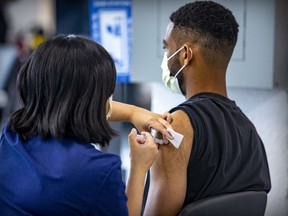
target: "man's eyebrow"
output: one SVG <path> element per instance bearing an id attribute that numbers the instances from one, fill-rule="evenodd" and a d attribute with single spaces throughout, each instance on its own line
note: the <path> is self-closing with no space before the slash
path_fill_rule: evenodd
<path id="1" fill-rule="evenodd" d="M 167 42 L 164 38 L 163 40 L 163 43 L 166 47 L 167 43 Z"/>

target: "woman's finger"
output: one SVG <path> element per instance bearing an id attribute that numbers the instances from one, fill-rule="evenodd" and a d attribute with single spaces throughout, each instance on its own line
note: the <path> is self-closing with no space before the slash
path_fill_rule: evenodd
<path id="1" fill-rule="evenodd" d="M 130 134 L 129 132 L 128 138 L 130 143 L 136 139 L 137 134 L 137 130 L 134 128 L 132 128 Z"/>
<path id="2" fill-rule="evenodd" d="M 172 115 L 168 112 L 167 111 L 162 114 L 163 119 L 164 119 L 169 123 L 173 122 L 172 121 Z"/>

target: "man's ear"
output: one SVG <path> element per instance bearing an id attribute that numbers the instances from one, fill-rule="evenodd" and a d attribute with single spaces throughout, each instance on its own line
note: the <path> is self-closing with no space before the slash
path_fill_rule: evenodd
<path id="1" fill-rule="evenodd" d="M 184 51 L 185 51 L 183 55 L 185 56 L 183 56 L 184 58 L 184 64 L 187 65 L 188 65 L 191 60 L 193 56 L 193 54 L 192 47 L 191 49 L 188 45 L 184 45 Z"/>

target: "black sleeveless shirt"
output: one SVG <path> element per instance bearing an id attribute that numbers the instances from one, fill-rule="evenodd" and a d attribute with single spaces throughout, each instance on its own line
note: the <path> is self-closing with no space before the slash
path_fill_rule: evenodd
<path id="1" fill-rule="evenodd" d="M 240 191 L 264 191 L 269 192 L 271 188 L 270 176 L 266 154 L 263 144 L 254 126 L 251 122 L 234 102 L 223 96 L 212 93 L 199 93 L 170 111 L 183 110 L 188 116 L 194 131 L 194 135 L 193 144 L 187 171 L 187 188 L 185 201 L 183 207 L 190 203 L 206 197 L 214 196 L 215 195 Z"/>

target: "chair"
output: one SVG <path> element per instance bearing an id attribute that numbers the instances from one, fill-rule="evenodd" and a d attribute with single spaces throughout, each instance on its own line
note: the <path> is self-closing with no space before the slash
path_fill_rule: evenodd
<path id="1" fill-rule="evenodd" d="M 264 191 L 244 191 L 246 192 L 241 192 L 219 195 L 210 197 L 191 203 L 184 207 L 178 216 L 264 216 L 266 208 L 267 200 L 267 193 Z"/>

